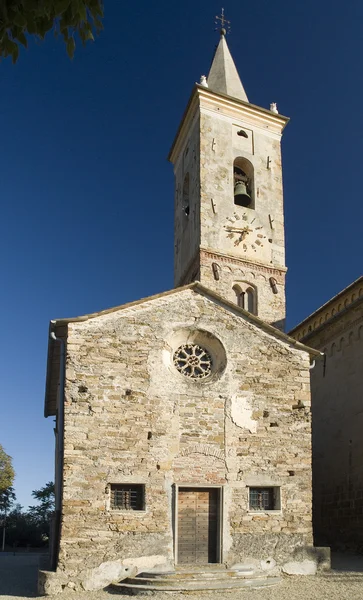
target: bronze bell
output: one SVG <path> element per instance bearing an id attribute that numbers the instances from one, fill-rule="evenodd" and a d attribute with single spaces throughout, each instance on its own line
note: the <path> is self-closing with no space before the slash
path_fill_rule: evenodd
<path id="1" fill-rule="evenodd" d="M 245 182 L 243 181 L 236 181 L 234 187 L 234 198 L 235 204 L 242 206 L 248 207 L 251 204 L 252 200 L 247 191 L 247 187 Z"/>

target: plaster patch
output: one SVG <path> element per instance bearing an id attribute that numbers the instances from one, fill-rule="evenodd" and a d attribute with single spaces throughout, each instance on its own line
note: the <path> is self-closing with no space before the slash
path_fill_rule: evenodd
<path id="1" fill-rule="evenodd" d="M 257 433 L 257 428 L 258 422 L 252 418 L 253 412 L 250 402 L 251 397 L 251 393 L 247 393 L 242 396 L 236 396 L 232 397 L 231 404 L 231 416 L 232 420 L 237 426 L 242 428 L 247 429 L 252 433 Z"/>

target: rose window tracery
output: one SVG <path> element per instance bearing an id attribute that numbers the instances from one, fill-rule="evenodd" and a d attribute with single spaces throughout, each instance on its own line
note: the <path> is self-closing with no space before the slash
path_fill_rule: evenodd
<path id="1" fill-rule="evenodd" d="M 174 365 L 178 371 L 184 375 L 193 379 L 202 379 L 210 375 L 212 370 L 212 359 L 209 353 L 202 347 L 196 344 L 183 344 L 175 352 L 173 358 Z"/>

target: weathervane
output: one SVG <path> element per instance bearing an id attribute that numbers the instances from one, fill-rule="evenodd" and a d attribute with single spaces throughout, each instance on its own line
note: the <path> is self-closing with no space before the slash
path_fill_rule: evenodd
<path id="1" fill-rule="evenodd" d="M 225 35 L 230 32 L 230 21 L 225 18 L 224 12 L 224 8 L 222 8 L 221 11 L 221 16 L 216 16 L 215 18 L 216 31 L 219 27 L 219 25 L 218 21 L 220 21 L 221 28 L 220 31 L 221 35 Z"/>

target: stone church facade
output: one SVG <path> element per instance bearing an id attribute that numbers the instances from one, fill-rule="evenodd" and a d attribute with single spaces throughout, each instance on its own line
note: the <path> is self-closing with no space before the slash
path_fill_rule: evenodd
<path id="1" fill-rule="evenodd" d="M 53 320 L 50 325 L 45 414 L 56 417 L 56 513 L 52 549 L 54 572 L 44 575 L 44 591 L 56 588 L 91 589 L 102 565 L 118 565 L 118 577 L 144 570 L 171 570 L 177 565 L 221 563 L 229 566 L 244 563 L 266 571 L 306 560 L 313 555 L 311 464 L 310 360 L 321 353 L 282 333 L 285 315 L 285 276 L 283 208 L 280 138 L 287 119 L 275 111 L 250 105 L 222 33 L 207 81 L 195 86 L 170 153 L 175 172 L 175 290 L 101 312 L 76 318 Z"/>

